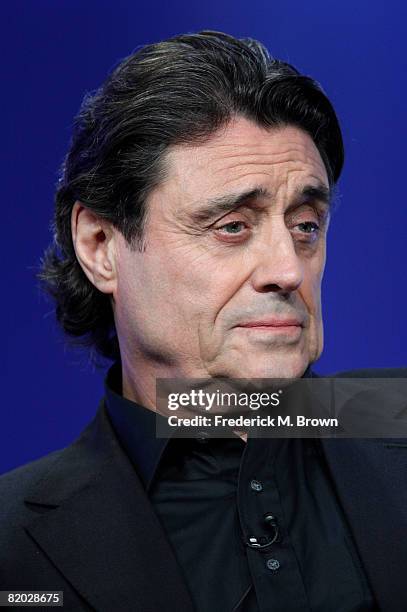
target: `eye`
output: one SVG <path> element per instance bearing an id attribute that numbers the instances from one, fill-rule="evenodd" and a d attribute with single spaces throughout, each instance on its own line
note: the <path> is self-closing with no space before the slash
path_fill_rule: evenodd
<path id="1" fill-rule="evenodd" d="M 301 228 L 301 232 L 308 234 L 316 233 L 318 232 L 320 228 L 318 224 L 314 222 L 308 221 L 307 222 L 303 222 L 298 224 L 297 227 Z"/>
<path id="2" fill-rule="evenodd" d="M 215 229 L 220 230 L 224 233 L 229 234 L 237 234 L 241 233 L 240 229 L 245 229 L 246 224 L 244 222 L 240 221 L 233 221 L 217 228 Z"/>
<path id="3" fill-rule="evenodd" d="M 317 244 L 319 239 L 321 236 L 321 229 L 319 224 L 313 221 L 303 221 L 305 222 L 298 223 L 293 226 L 293 236 L 296 241 L 300 244 L 309 245 L 309 246 Z"/>

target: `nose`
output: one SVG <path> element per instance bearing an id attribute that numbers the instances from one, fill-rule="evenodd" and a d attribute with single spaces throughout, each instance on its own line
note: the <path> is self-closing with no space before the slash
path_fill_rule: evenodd
<path id="1" fill-rule="evenodd" d="M 256 260 L 256 264 L 251 279 L 254 289 L 259 292 L 274 292 L 288 295 L 299 288 L 303 280 L 303 266 L 302 261 L 298 254 L 291 234 L 284 222 L 273 228 L 272 236 L 266 240 L 262 240 L 257 244 L 255 256 Z"/>

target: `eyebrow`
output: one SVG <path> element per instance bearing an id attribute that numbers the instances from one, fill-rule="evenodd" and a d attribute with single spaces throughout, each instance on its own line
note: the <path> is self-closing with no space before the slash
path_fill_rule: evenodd
<path id="1" fill-rule="evenodd" d="M 196 210 L 188 211 L 188 215 L 193 222 L 200 223 L 207 222 L 225 213 L 230 212 L 244 205 L 254 207 L 256 206 L 256 201 L 262 198 L 273 200 L 273 194 L 264 187 L 258 186 L 241 192 L 228 194 L 209 199 L 199 206 Z M 287 209 L 291 209 L 310 199 L 317 201 L 325 205 L 329 208 L 332 200 L 332 192 L 325 184 L 319 182 L 315 185 L 310 184 L 299 188 L 295 191 L 294 200 Z"/>

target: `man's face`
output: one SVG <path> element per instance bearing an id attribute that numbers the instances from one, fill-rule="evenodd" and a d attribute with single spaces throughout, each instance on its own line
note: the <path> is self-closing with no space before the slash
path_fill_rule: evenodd
<path id="1" fill-rule="evenodd" d="M 116 235 L 117 271 L 118 278 L 114 298 L 115 317 L 123 360 L 140 373 L 147 367 L 151 375 L 195 377 L 224 376 L 238 378 L 298 377 L 321 354 L 323 342 L 320 290 L 325 261 L 329 187 L 325 166 L 310 136 L 295 126 L 265 129 L 244 118 L 237 118 L 203 145 L 172 147 L 167 156 L 168 177 L 148 198 L 148 215 L 145 230 L 145 251 L 131 252 L 120 233 Z"/>

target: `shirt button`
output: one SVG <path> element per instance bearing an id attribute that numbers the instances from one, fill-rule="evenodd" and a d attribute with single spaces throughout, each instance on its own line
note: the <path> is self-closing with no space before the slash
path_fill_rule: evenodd
<path id="1" fill-rule="evenodd" d="M 271 558 L 267 560 L 266 563 L 267 568 L 273 571 L 275 571 L 279 569 L 280 567 L 280 563 L 277 559 Z"/>
<path id="2" fill-rule="evenodd" d="M 252 490 L 256 491 L 258 492 L 263 490 L 263 486 L 261 482 L 257 480 L 253 479 L 250 484 Z"/>

